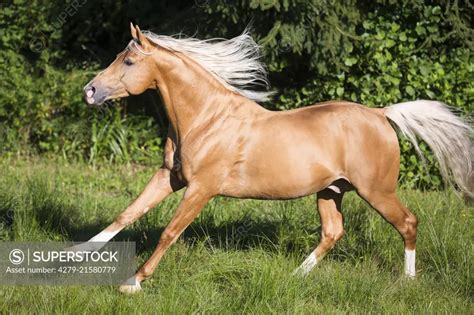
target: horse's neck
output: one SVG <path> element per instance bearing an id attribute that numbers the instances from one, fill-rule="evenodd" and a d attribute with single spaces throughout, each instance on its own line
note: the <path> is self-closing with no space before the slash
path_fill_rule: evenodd
<path id="1" fill-rule="evenodd" d="M 170 126 L 179 138 L 185 137 L 190 131 L 197 129 L 201 125 L 205 125 L 211 123 L 217 118 L 224 118 L 228 115 L 232 115 L 235 111 L 237 106 L 239 112 L 245 111 L 249 113 L 265 110 L 253 101 L 248 100 L 241 96 L 228 90 L 209 73 L 188 57 L 179 54 L 175 54 L 168 52 L 163 52 L 157 56 L 158 68 L 156 82 L 162 96 L 166 111 L 170 122 Z"/>

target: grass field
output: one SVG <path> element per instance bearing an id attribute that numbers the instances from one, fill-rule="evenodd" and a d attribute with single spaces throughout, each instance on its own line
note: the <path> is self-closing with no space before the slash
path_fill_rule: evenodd
<path id="1" fill-rule="evenodd" d="M 347 194 L 343 202 L 346 234 L 334 249 L 307 278 L 299 278 L 291 275 L 292 270 L 302 262 L 319 240 L 320 225 L 313 197 L 290 201 L 260 201 L 217 198 L 210 203 L 174 246 L 168 251 L 151 280 L 143 283 L 144 292 L 134 296 L 121 295 L 113 286 L 78 286 L 64 287 L 32 286 L 26 287 L 0 286 L 0 314 L 61 313 L 98 314 L 123 313 L 185 314 L 190 313 L 279 313 L 339 314 L 352 313 L 438 313 L 463 314 L 474 313 L 474 212 L 452 193 L 434 192 L 400 191 L 402 200 L 419 218 L 417 257 L 418 278 L 412 282 L 403 277 L 403 244 L 397 232 L 354 193 Z M 147 167 L 102 165 L 94 168 L 81 164 L 36 159 L 0 160 L 0 239 L 22 241 L 55 240 L 85 241 L 111 222 L 141 190 L 155 169 Z M 137 241 L 137 259 L 140 264 L 149 256 L 180 199 L 179 193 L 167 199 L 138 222 L 117 236 L 116 240 L 128 239 Z"/>

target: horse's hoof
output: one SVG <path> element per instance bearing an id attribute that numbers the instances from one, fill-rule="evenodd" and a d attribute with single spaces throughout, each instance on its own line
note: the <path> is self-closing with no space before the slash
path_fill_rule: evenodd
<path id="1" fill-rule="evenodd" d="M 122 293 L 127 294 L 135 294 L 143 290 L 142 289 L 142 288 L 139 281 L 134 277 L 132 278 L 134 279 L 130 279 L 119 287 L 119 291 Z"/>

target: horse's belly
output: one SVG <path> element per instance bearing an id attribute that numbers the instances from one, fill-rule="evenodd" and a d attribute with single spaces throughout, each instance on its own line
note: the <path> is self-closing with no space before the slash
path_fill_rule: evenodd
<path id="1" fill-rule="evenodd" d="M 322 163 L 314 156 L 302 156 L 297 154 L 290 156 L 285 155 L 281 156 L 275 153 L 268 156 L 268 160 L 265 162 L 254 161 L 231 173 L 226 182 L 222 194 L 228 196 L 246 198 L 273 199 L 290 199 L 308 195 L 318 191 L 326 187 L 340 175 L 338 171 Z"/>

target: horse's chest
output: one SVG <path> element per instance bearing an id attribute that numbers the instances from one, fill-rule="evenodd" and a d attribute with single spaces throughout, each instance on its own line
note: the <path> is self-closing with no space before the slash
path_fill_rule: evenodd
<path id="1" fill-rule="evenodd" d="M 189 161 L 185 158 L 184 159 L 180 156 L 178 152 L 172 152 L 172 154 L 166 154 L 164 160 L 164 166 L 168 169 L 173 172 L 178 179 L 187 183 L 190 176 L 190 174 L 191 166 Z"/>
<path id="2" fill-rule="evenodd" d="M 195 153 L 191 153 L 185 150 L 179 148 L 171 154 L 165 157 L 165 166 L 173 172 L 181 181 L 185 182 L 189 182 L 193 176 L 193 172 L 195 172 L 198 167 L 196 161 L 197 161 Z"/>

